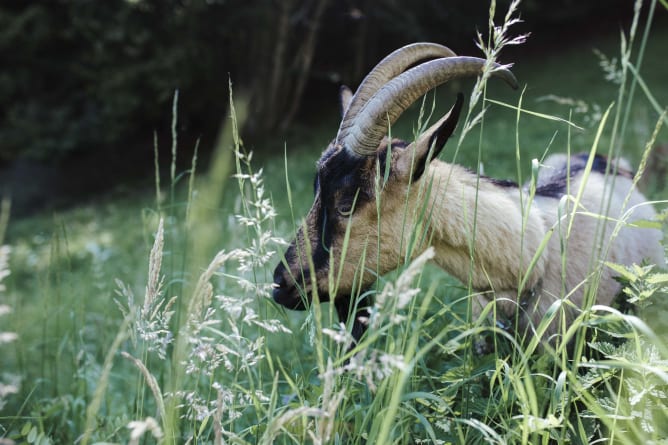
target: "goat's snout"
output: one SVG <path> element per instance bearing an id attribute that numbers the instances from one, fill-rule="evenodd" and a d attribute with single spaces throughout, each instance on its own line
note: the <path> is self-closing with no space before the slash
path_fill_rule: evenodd
<path id="1" fill-rule="evenodd" d="M 285 277 L 284 271 L 285 269 L 282 264 L 275 268 L 273 279 L 273 299 L 280 303 L 281 298 L 283 294 L 288 286 L 287 281 Z"/>
<path id="2" fill-rule="evenodd" d="M 272 296 L 275 302 L 289 309 L 296 310 L 301 310 L 305 309 L 304 301 L 294 281 L 290 276 L 289 270 L 285 266 L 283 263 L 279 263 L 274 271 Z"/>

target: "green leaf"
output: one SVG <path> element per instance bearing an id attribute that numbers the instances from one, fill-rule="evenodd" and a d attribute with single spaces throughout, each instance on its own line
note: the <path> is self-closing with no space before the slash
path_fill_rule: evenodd
<path id="1" fill-rule="evenodd" d="M 647 282 L 651 284 L 661 284 L 668 283 L 668 273 L 655 273 L 657 274 L 652 274 L 647 277 Z"/>
<path id="2" fill-rule="evenodd" d="M 610 268 L 616 272 L 624 279 L 630 282 L 634 282 L 638 277 L 627 269 L 625 266 L 610 262 L 605 262 L 605 265 Z"/>
<path id="3" fill-rule="evenodd" d="M 646 229 L 661 229 L 662 227 L 661 223 L 657 221 L 651 220 L 637 220 L 627 224 L 629 225 L 627 226 Z"/>
<path id="4" fill-rule="evenodd" d="M 21 435 L 23 436 L 27 436 L 29 433 L 31 429 L 32 425 L 30 422 L 26 422 L 22 428 L 21 431 Z"/>
<path id="5" fill-rule="evenodd" d="M 34 443 L 37 437 L 38 432 L 36 427 L 34 425 L 29 432 L 29 433 L 26 438 L 26 440 L 30 443 Z"/>

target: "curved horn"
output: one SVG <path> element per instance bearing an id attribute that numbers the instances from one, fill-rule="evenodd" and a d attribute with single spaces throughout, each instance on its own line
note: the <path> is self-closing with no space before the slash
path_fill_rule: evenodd
<path id="1" fill-rule="evenodd" d="M 396 50 L 387 56 L 376 65 L 362 81 L 343 115 L 341 127 L 348 121 L 354 119 L 359 111 L 370 98 L 384 85 L 393 78 L 397 76 L 413 65 L 423 60 L 457 56 L 454 52 L 445 46 L 433 43 L 420 43 L 410 44 Z"/>
<path id="2" fill-rule="evenodd" d="M 367 101 L 354 119 L 342 122 L 339 132 L 338 142 L 358 156 L 366 157 L 375 155 L 378 146 L 382 138 L 386 135 L 389 125 L 393 124 L 404 111 L 419 98 L 430 90 L 455 78 L 475 76 L 481 74 L 487 61 L 479 58 L 461 56 L 436 59 L 414 67 L 392 79 L 383 86 Z M 517 81 L 512 73 L 506 68 L 494 62 L 491 74 L 501 78 L 513 88 L 517 88 Z"/>

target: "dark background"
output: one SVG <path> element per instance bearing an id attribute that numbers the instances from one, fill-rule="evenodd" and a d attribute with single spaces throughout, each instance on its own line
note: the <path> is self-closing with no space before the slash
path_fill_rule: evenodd
<path id="1" fill-rule="evenodd" d="M 406 43 L 427 40 L 446 44 L 460 54 L 481 55 L 475 47 L 476 30 L 487 36 L 489 2 L 468 0 L 145 0 L 77 0 L 1 1 L 0 13 L 0 186 L 13 197 L 15 213 L 22 214 L 49 206 L 66 205 L 81 197 L 101 192 L 125 182 L 152 177 L 154 132 L 165 158 L 169 158 L 173 92 L 179 89 L 179 149 L 190 150 L 199 137 L 203 159 L 211 148 L 228 107 L 228 79 L 252 101 L 244 131 L 245 144 L 260 152 L 268 139 L 281 140 L 298 123 L 305 125 L 318 119 L 322 103 L 330 107 L 341 83 L 356 86 L 368 69 L 389 52 Z M 522 23 L 513 28 L 514 33 L 532 33 L 527 44 L 503 52 L 504 63 L 528 53 L 535 57 L 559 47 L 574 45 L 603 29 L 626 26 L 634 14 L 631 0 L 525 0 L 520 7 Z M 496 23 L 501 23 L 509 2 L 498 0 Z"/>

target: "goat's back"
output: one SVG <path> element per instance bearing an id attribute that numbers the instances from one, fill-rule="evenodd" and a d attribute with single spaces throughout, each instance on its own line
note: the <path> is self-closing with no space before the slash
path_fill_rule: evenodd
<path id="1" fill-rule="evenodd" d="M 541 211 L 546 227 L 555 229 L 546 248 L 546 267 L 540 294 L 540 301 L 536 302 L 536 311 L 531 317 L 536 324 L 553 302 L 565 296 L 578 307 L 582 307 L 585 294 L 595 295 L 595 302 L 609 305 L 621 289 L 613 270 L 603 264 L 609 262 L 626 265 L 640 264 L 644 259 L 661 266 L 665 264 L 661 230 L 656 228 L 638 227 L 634 222 L 655 220 L 656 214 L 653 207 L 633 185 L 633 177 L 628 162 L 622 159 L 608 161 L 605 157 L 597 155 L 592 161 L 592 167 L 587 175 L 586 168 L 588 158 L 587 154 L 570 156 L 556 155 L 547 159 L 537 179 L 535 204 Z"/>

